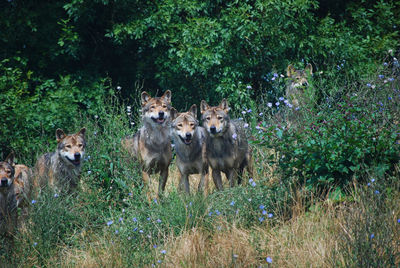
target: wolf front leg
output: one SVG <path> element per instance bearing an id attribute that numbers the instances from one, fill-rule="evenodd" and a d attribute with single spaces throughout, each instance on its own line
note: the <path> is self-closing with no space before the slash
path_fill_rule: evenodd
<path id="1" fill-rule="evenodd" d="M 238 175 L 236 169 L 231 169 L 226 172 L 226 176 L 229 182 L 230 187 L 234 187 L 236 183 L 236 179 Z"/>
<path id="2" fill-rule="evenodd" d="M 207 194 L 208 188 L 208 182 L 209 178 L 208 169 L 208 165 L 207 167 L 203 169 L 198 187 L 198 192 L 204 192 L 202 193 Z"/>
<path id="3" fill-rule="evenodd" d="M 214 183 L 218 191 L 219 190 L 223 190 L 223 188 L 221 176 L 221 171 L 219 170 L 214 170 L 213 168 L 212 173 L 212 175 Z"/>
<path id="4" fill-rule="evenodd" d="M 166 184 L 168 177 L 168 165 L 167 167 L 161 170 L 160 173 L 159 184 L 158 195 L 160 198 L 165 189 Z"/>
<path id="5" fill-rule="evenodd" d="M 188 194 L 190 194 L 189 176 L 188 174 L 183 174 L 181 173 L 180 181 L 180 185 L 179 186 L 180 190 L 184 191 Z"/>

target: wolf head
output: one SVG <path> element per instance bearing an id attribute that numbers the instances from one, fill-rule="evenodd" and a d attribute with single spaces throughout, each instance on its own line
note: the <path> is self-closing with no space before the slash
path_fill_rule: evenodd
<path id="1" fill-rule="evenodd" d="M 178 113 L 173 107 L 171 111 L 172 126 L 173 134 L 179 137 L 183 143 L 187 145 L 191 144 L 195 133 L 196 127 L 198 126 L 197 115 L 197 107 L 194 103 L 187 112 L 182 113 Z"/>
<path id="2" fill-rule="evenodd" d="M 230 109 L 227 100 L 223 99 L 219 105 L 215 107 L 210 107 L 203 99 L 201 102 L 201 111 L 203 123 L 204 128 L 213 136 L 217 137 L 223 135 L 228 126 L 230 119 L 228 113 Z"/>
<path id="3" fill-rule="evenodd" d="M 0 162 L 0 192 L 7 192 L 11 185 L 13 184 L 14 180 L 14 175 L 15 171 L 14 166 L 15 168 L 14 159 L 14 154 L 12 151 L 3 162 Z"/>
<path id="4" fill-rule="evenodd" d="M 82 160 L 85 152 L 86 143 L 85 136 L 86 128 L 82 128 L 77 134 L 66 135 L 62 129 L 57 129 L 56 132 L 57 143 L 58 143 L 57 147 L 57 151 L 62 160 L 66 163 L 71 166 L 80 166 Z"/>
<path id="5" fill-rule="evenodd" d="M 142 111 L 142 116 L 145 123 L 149 123 L 153 125 L 160 125 L 164 126 L 170 118 L 171 104 L 171 91 L 167 90 L 161 97 L 156 97 L 152 98 L 148 93 L 144 91 L 141 95 Z"/>
<path id="6" fill-rule="evenodd" d="M 308 81 L 307 79 L 309 75 L 312 75 L 312 66 L 311 64 L 307 64 L 306 68 L 303 70 L 296 70 L 293 65 L 290 64 L 287 68 L 288 84 L 289 88 L 296 88 L 301 87 L 308 86 Z"/>

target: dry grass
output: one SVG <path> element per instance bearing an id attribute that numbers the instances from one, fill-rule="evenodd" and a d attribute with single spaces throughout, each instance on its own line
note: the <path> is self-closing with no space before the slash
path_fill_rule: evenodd
<path id="1" fill-rule="evenodd" d="M 333 256 L 334 249 L 338 247 L 335 237 L 339 220 L 333 208 L 329 208 L 325 211 L 319 211 L 307 214 L 305 213 L 288 222 L 283 222 L 273 227 L 267 224 L 262 226 L 250 229 L 239 228 L 233 224 L 222 222 L 216 223 L 223 228 L 213 233 L 197 228 L 185 231 L 182 235 L 175 237 L 171 236 L 165 246 L 170 252 L 165 262 L 168 267 L 251 267 L 267 265 L 266 258 L 271 256 L 274 266 L 283 267 L 330 267 L 331 261 L 334 257 L 340 264 L 340 256 Z"/>

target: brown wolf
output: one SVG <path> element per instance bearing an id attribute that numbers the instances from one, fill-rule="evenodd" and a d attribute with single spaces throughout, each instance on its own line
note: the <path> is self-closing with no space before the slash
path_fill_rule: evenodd
<path id="1" fill-rule="evenodd" d="M 158 192 L 159 196 L 164 191 L 168 176 L 168 168 L 172 159 L 172 151 L 171 147 L 169 123 L 170 123 L 171 99 L 171 91 L 167 90 L 161 97 L 156 97 L 152 98 L 147 92 L 142 92 L 141 96 L 142 110 L 142 121 L 143 125 L 133 137 L 129 137 L 122 139 L 121 143 L 123 148 L 128 151 L 133 158 L 138 159 L 141 165 L 144 183 L 148 185 L 150 178 L 150 174 L 160 172 Z"/>
<path id="2" fill-rule="evenodd" d="M 4 162 L 0 162 L 0 236 L 6 235 L 5 236 L 11 237 L 17 224 L 17 208 L 18 204 L 17 199 L 15 192 L 15 187 L 14 180 L 15 172 L 14 155 L 12 152 L 5 160 Z"/>
<path id="3" fill-rule="evenodd" d="M 251 161 L 251 156 L 242 121 L 236 120 L 230 120 L 228 113 L 230 109 L 226 100 L 224 98 L 219 105 L 215 107 L 210 107 L 203 99 L 201 103 L 201 110 L 203 125 L 208 133 L 206 144 L 206 152 L 208 162 L 212 169 L 212 176 L 217 189 L 222 191 L 223 187 L 221 177 L 221 171 L 225 173 L 231 187 L 235 186 L 235 182 L 237 175 L 241 176 L 245 167 L 246 167 L 251 177 L 252 176 Z M 239 176 L 239 183 L 240 185 L 241 179 Z"/>
<path id="4" fill-rule="evenodd" d="M 56 129 L 57 148 L 55 152 L 43 154 L 37 161 L 35 168 L 34 185 L 35 189 L 39 189 L 44 187 L 47 183 L 52 188 L 59 190 L 65 190 L 70 191 L 76 188 L 80 179 L 81 165 L 85 151 L 86 144 L 85 133 L 87 128 L 83 128 L 75 134 L 66 135 L 62 129 Z"/>
<path id="5" fill-rule="evenodd" d="M 201 178 L 198 187 L 198 192 L 208 188 L 208 166 L 206 158 L 206 139 L 207 133 L 203 127 L 198 126 L 197 113 L 197 107 L 194 103 L 188 111 L 183 113 L 178 113 L 173 107 L 171 112 L 172 122 L 171 126 L 172 128 L 171 134 L 175 145 L 176 157 L 176 162 L 181 175 L 180 182 L 180 188 L 190 194 L 189 182 L 188 178 L 190 174 L 201 174 Z"/>
<path id="6" fill-rule="evenodd" d="M 287 78 L 288 76 L 286 91 L 286 97 L 293 105 L 296 108 L 304 104 L 304 89 L 309 84 L 307 79 L 313 72 L 311 64 L 307 64 L 304 70 L 296 70 L 293 65 L 290 64 L 287 68 Z"/>

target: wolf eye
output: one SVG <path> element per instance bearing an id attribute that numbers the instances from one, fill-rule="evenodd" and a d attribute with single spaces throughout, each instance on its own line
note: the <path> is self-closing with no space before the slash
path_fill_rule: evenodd
<path id="1" fill-rule="evenodd" d="M 82 144 L 78 144 L 78 147 L 82 147 L 84 145 Z"/>
<path id="2" fill-rule="evenodd" d="M 151 108 L 149 109 L 155 109 L 155 106 L 153 105 L 149 107 Z"/>
<path id="3" fill-rule="evenodd" d="M 69 149 L 72 148 L 72 147 L 73 146 L 69 145 L 64 146 Z"/>
<path id="4" fill-rule="evenodd" d="M 218 120 L 222 120 L 224 118 L 221 116 L 217 116 Z"/>
<path id="5" fill-rule="evenodd" d="M 176 125 L 180 128 L 184 125 L 181 124 Z"/>
<path id="6" fill-rule="evenodd" d="M 208 122 L 211 118 L 212 117 L 206 117 L 206 119 Z"/>
<path id="7" fill-rule="evenodd" d="M 11 174 L 11 170 L 6 170 L 7 175 L 8 174 Z"/>
<path id="8" fill-rule="evenodd" d="M 166 105 L 162 105 L 163 108 L 167 108 L 167 106 Z"/>
<path id="9" fill-rule="evenodd" d="M 190 123 L 190 127 L 194 128 L 192 127 L 194 127 L 194 123 Z"/>

